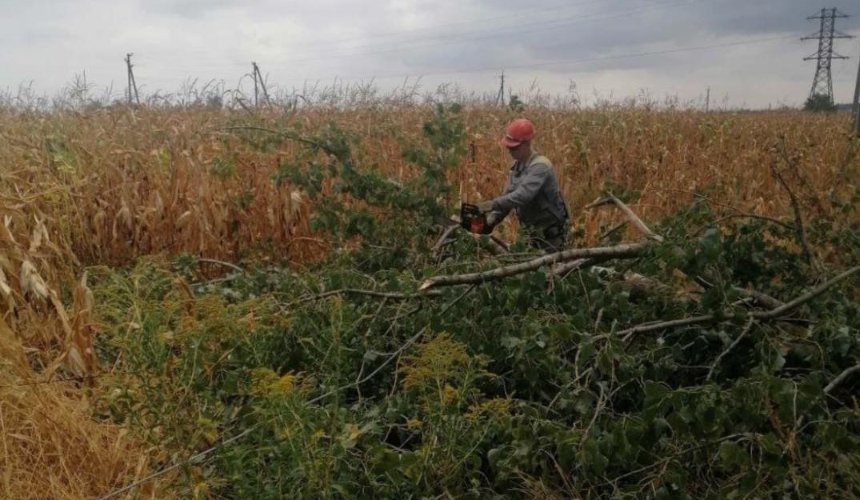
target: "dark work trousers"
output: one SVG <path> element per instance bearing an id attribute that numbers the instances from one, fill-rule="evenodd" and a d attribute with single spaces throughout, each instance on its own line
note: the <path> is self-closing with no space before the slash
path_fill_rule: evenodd
<path id="1" fill-rule="evenodd" d="M 533 248 L 541 250 L 547 253 L 554 253 L 563 250 L 565 246 L 567 227 L 565 224 L 555 224 L 544 228 L 531 227 L 527 229 L 529 236 L 529 243 Z"/>

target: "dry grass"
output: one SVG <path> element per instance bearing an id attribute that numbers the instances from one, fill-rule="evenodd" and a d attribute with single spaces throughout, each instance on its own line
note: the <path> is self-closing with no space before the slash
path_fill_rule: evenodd
<path id="1" fill-rule="evenodd" d="M 69 384 L 17 385 L 53 375 L 62 367 L 65 374 L 89 375 L 98 371 L 92 347 L 96 330 L 90 319 L 94 305 L 80 271 L 82 264 L 128 265 L 144 254 L 189 252 L 199 256 L 235 261 L 244 258 L 304 262 L 320 254 L 320 244 L 307 226 L 311 208 L 291 186 L 276 186 L 271 179 L 279 161 L 301 155 L 303 146 L 291 142 L 268 154 L 253 150 L 223 128 L 248 116 L 211 110 L 129 110 L 121 108 L 47 115 L 0 112 L 0 361 L 0 417 L 3 497 L 91 497 L 142 473 L 146 455 L 123 436 L 118 428 L 92 421 L 85 392 Z M 796 168 L 786 170 L 789 181 L 801 196 L 808 217 L 831 218 L 827 197 L 853 191 L 859 162 L 851 153 L 847 119 L 838 116 L 795 113 L 706 114 L 622 108 L 584 111 L 533 110 L 526 113 L 538 125 L 537 149 L 554 161 L 576 223 L 591 243 L 618 218 L 608 210 L 582 212 L 606 187 L 641 194 L 632 208 L 647 221 L 654 221 L 689 204 L 697 194 L 705 193 L 714 208 L 722 214 L 745 213 L 791 218 L 788 196 L 773 178 L 769 166 L 787 164 L 775 147 L 783 141 Z M 369 107 L 344 111 L 310 110 L 295 114 L 268 112 L 255 119 L 272 128 L 286 127 L 309 135 L 332 121 L 358 139 L 353 151 L 357 165 L 377 164 L 394 179 L 408 177 L 413 170 L 401 157 L 401 144 L 421 142 L 421 124 L 433 113 L 429 107 Z M 468 108 L 463 113 L 473 151 L 451 177 L 461 199 L 472 200 L 494 196 L 503 186 L 509 159 L 496 140 L 512 113 L 503 110 Z M 221 161 L 236 167 L 234 175 L 215 175 L 211 169 Z"/>
<path id="2" fill-rule="evenodd" d="M 94 421 L 85 395 L 70 382 L 42 384 L 32 378 L 32 373 L 24 358 L 24 350 L 4 323 L 0 323 L 0 497 L 20 499 L 90 499 L 105 493 L 131 478 L 146 473 L 149 455 L 118 426 Z"/>

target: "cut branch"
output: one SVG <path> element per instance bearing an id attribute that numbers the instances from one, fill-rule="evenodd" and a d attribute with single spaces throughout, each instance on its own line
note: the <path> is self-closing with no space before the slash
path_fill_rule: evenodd
<path id="1" fill-rule="evenodd" d="M 731 289 L 740 296 L 747 299 L 752 299 L 760 305 L 770 309 L 774 309 L 783 306 L 784 302 L 776 298 L 759 291 L 746 289 L 732 285 Z M 709 289 L 715 287 L 712 283 L 700 276 L 695 276 L 694 281 L 705 289 Z"/>
<path id="2" fill-rule="evenodd" d="M 662 242 L 663 238 L 655 233 L 622 201 L 610 192 L 607 192 L 606 196 L 586 206 L 587 209 L 596 208 L 610 203 L 615 204 L 638 229 L 648 238 L 654 241 Z"/>
<path id="3" fill-rule="evenodd" d="M 856 372 L 860 371 L 860 364 L 853 366 L 846 369 L 842 372 L 832 381 L 824 388 L 824 393 L 828 394 L 833 391 L 836 387 L 847 379 L 851 375 Z"/>
<path id="4" fill-rule="evenodd" d="M 198 263 L 208 263 L 215 264 L 230 268 L 240 273 L 244 274 L 246 272 L 242 268 L 234 264 L 227 262 L 214 259 L 204 258 L 197 258 Z"/>
<path id="5" fill-rule="evenodd" d="M 553 267 L 552 274 L 564 278 L 571 272 L 575 270 L 581 270 L 603 262 L 610 259 L 587 258 L 584 258 L 558 264 Z"/>
<path id="6" fill-rule="evenodd" d="M 715 370 L 721 361 L 751 330 L 755 322 L 755 318 L 750 318 L 740 335 L 717 357 L 711 366 L 706 377 L 706 381 L 710 381 Z"/>
<path id="7" fill-rule="evenodd" d="M 680 327 L 714 322 L 719 318 L 715 315 L 703 315 L 666 321 L 649 323 L 639 325 L 623 330 L 616 332 L 616 335 L 623 336 L 625 341 L 635 334 L 640 333 L 649 333 L 655 331 L 660 331 Z"/>
<path id="8" fill-rule="evenodd" d="M 807 240 L 806 235 L 803 218 L 798 199 L 785 180 L 774 163 L 771 163 L 771 169 L 774 176 L 782 187 L 787 191 L 790 199 L 790 203 L 795 217 L 795 228 L 798 241 L 803 250 L 804 256 L 807 262 L 817 268 L 818 266 L 811 248 Z M 780 151 L 787 164 L 791 166 L 792 162 L 787 153 L 784 142 L 780 143 Z"/>
<path id="9" fill-rule="evenodd" d="M 482 272 L 457 275 L 446 275 L 431 277 L 422 284 L 418 291 L 424 291 L 435 287 L 465 284 L 475 284 L 502 279 L 508 277 L 536 270 L 541 267 L 583 258 L 600 258 L 604 259 L 629 258 L 640 256 L 652 243 L 645 243 L 627 244 L 610 247 L 602 247 L 578 249 L 572 249 L 550 254 L 519 264 L 505 266 Z"/>
<path id="10" fill-rule="evenodd" d="M 509 250 L 506 244 L 500 240 L 490 235 L 486 238 L 483 238 L 483 235 L 468 232 L 469 235 L 479 243 L 482 247 L 495 256 L 507 254 Z M 433 246 L 431 250 L 436 254 L 443 247 L 454 240 L 454 234 L 459 230 L 465 230 L 460 224 L 459 220 L 453 218 L 446 221 L 448 225 L 440 237 Z"/>
<path id="11" fill-rule="evenodd" d="M 433 244 L 432 250 L 435 254 L 437 252 L 450 241 L 452 241 L 451 235 L 460 228 L 460 224 L 449 224 L 445 229 L 440 237 L 434 245 Z"/>
<path id="12" fill-rule="evenodd" d="M 769 311 L 752 313 L 753 316 L 759 319 L 771 319 L 781 316 L 825 292 L 829 288 L 841 281 L 860 271 L 860 266 L 856 266 L 840 274 L 815 288 L 809 292 L 786 303 L 781 306 Z"/>
<path id="13" fill-rule="evenodd" d="M 319 294 L 298 299 L 283 305 L 284 310 L 300 304 L 324 299 L 332 296 L 350 294 L 357 295 L 361 295 L 389 299 L 396 299 L 405 300 L 439 295 L 439 292 L 430 294 L 424 293 L 410 293 L 386 292 L 371 290 L 345 288 L 324 292 Z"/>
<path id="14" fill-rule="evenodd" d="M 656 234 L 623 202 L 612 194 L 608 192 L 608 196 L 616 206 L 618 206 L 638 229 L 642 232 L 650 239 L 655 241 L 662 242 L 663 240 L 662 236 Z"/>
<path id="15" fill-rule="evenodd" d="M 490 235 L 486 238 L 479 234 L 469 233 L 485 249 L 495 256 L 506 255 L 509 251 L 508 247 L 500 240 Z"/>
<path id="16" fill-rule="evenodd" d="M 715 220 L 710 224 L 718 224 L 727 220 L 739 218 L 745 218 L 761 220 L 769 222 L 790 230 L 794 230 L 794 227 L 776 218 L 750 213 L 738 213 L 736 214 L 729 214 Z M 702 231 L 700 229 L 697 233 Z"/>
<path id="17" fill-rule="evenodd" d="M 756 311 L 748 313 L 747 317 L 762 320 L 776 319 L 805 303 L 817 297 L 836 284 L 860 271 L 859 265 L 842 273 L 802 295 L 776 308 L 766 311 Z M 648 323 L 616 332 L 618 336 L 623 336 L 625 341 L 636 333 L 646 333 L 690 325 L 710 323 L 742 317 L 738 314 L 729 313 L 721 315 L 712 314 L 654 323 Z"/>
<path id="18" fill-rule="evenodd" d="M 761 305 L 771 309 L 782 307 L 785 303 L 769 295 L 756 291 L 733 286 L 732 289 L 734 291 L 744 298 L 750 298 Z"/>

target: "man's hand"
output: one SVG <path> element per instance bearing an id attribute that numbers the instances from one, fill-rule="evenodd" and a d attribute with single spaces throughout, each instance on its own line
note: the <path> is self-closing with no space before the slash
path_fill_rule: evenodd
<path id="1" fill-rule="evenodd" d="M 478 202 L 476 205 L 481 213 L 485 213 L 490 212 L 493 210 L 493 201 L 492 200 L 488 201 Z"/>

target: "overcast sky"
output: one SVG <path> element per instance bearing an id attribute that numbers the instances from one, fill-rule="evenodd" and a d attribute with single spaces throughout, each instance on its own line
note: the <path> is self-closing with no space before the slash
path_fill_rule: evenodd
<path id="1" fill-rule="evenodd" d="M 273 90 L 301 89 L 306 82 L 327 85 L 335 81 L 367 81 L 372 78 L 381 91 L 421 77 L 422 90 L 430 90 L 443 82 L 455 83 L 468 90 L 492 93 L 499 85 L 498 74 L 504 69 L 509 87 L 522 96 L 534 82 L 543 92 L 565 94 L 573 81 L 583 99 L 621 98 L 645 92 L 653 97 L 676 96 L 683 102 L 701 102 L 709 86 L 712 105 L 760 107 L 801 104 L 809 92 L 816 63 L 802 58 L 817 52 L 817 41 L 801 42 L 798 38 L 818 32 L 818 22 L 805 19 L 824 8 L 836 7 L 852 17 L 837 20 L 837 30 L 860 36 L 860 0 L 466 0 L 310 1 L 242 0 L 0 0 L 0 88 L 13 90 L 27 83 L 40 93 L 55 94 L 83 72 L 99 93 L 111 85 L 117 97 L 122 97 L 126 84 L 125 53 L 132 52 L 136 79 L 143 92 L 175 91 L 190 78 L 223 80 L 228 87 L 253 91 L 253 81 L 244 76 L 256 60 Z M 860 39 L 836 40 L 836 52 L 851 58 L 833 61 L 834 94 L 838 102 L 851 101 L 860 53 Z"/>

